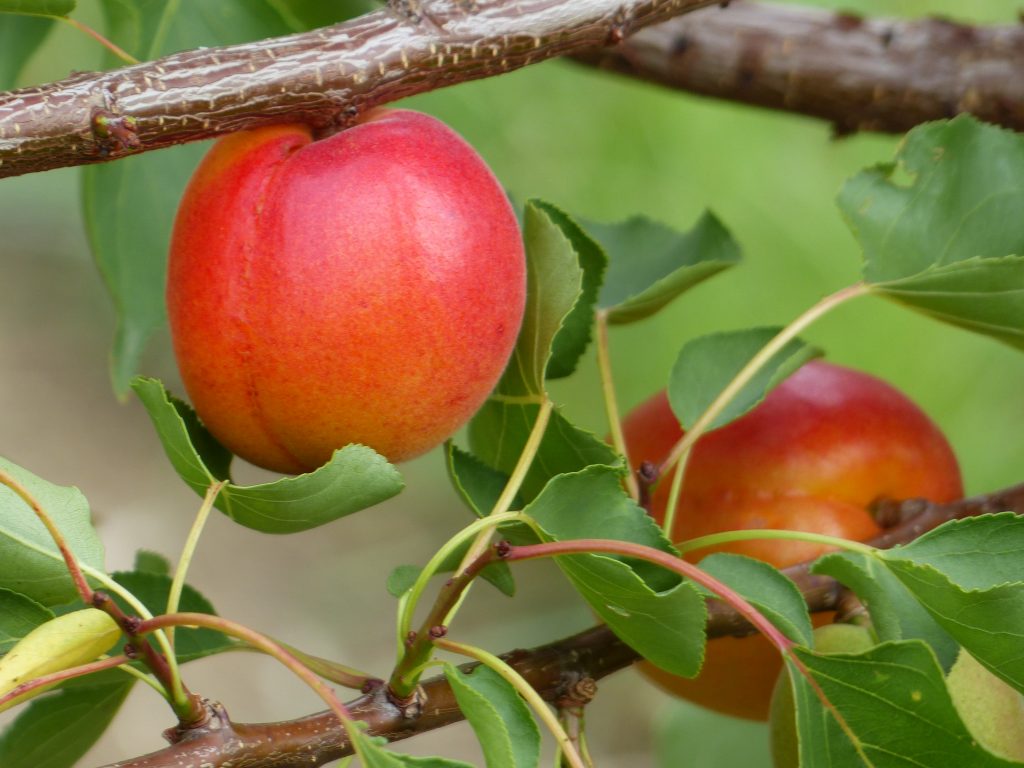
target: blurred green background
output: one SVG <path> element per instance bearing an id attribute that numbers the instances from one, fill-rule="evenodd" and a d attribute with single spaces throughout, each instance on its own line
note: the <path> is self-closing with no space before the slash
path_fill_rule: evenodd
<path id="1" fill-rule="evenodd" d="M 617 220 L 638 213 L 687 229 L 705 207 L 714 210 L 744 248 L 744 264 L 695 289 L 656 318 L 612 331 L 611 344 L 621 404 L 626 409 L 664 385 L 680 345 L 703 332 L 786 323 L 821 297 L 859 278 L 859 252 L 832 202 L 841 182 L 864 166 L 892 158 L 899 137 L 863 135 L 834 142 L 827 124 L 698 98 L 553 61 L 507 75 L 417 97 L 407 104 L 440 117 L 475 145 L 517 200 L 540 196 L 588 219 Z M 113 569 L 130 565 L 135 547 L 147 547 L 175 557 L 199 501 L 173 476 L 138 402 L 118 403 L 108 384 L 107 355 L 114 317 L 87 250 L 77 200 L 79 170 L 71 169 L 0 181 L 0 361 L 0 453 L 51 481 L 78 485 L 92 501 Z M 284 538 L 262 537 L 215 517 L 190 577 L 223 613 L 319 654 L 383 674 L 391 660 L 394 604 L 383 589 L 387 573 L 397 564 L 418 563 L 468 519 L 447 486 L 440 454 L 434 453 L 404 467 L 410 490 L 391 502 L 316 532 Z M 1024 456 L 1024 356 L 1001 345 L 936 323 L 873 298 L 862 298 L 839 309 L 804 334 L 833 360 L 874 372 L 902 387 L 942 425 L 961 459 L 969 493 L 1020 482 Z M 589 714 L 601 766 L 764 766 L 764 730 L 675 706 L 636 675 L 626 671 L 607 681 Z M 466 638 L 496 650 L 532 645 L 581 629 L 592 620 L 553 569 L 539 563 L 524 569 L 517 600 L 498 599 L 482 586 L 459 620 Z M 241 658 L 203 661 L 186 671 L 193 688 L 224 701 L 237 721 L 290 717 L 318 708 L 315 698 L 266 661 Z M 158 700 L 137 690 L 126 717 L 82 765 L 93 765 L 160 747 L 159 729 L 170 724 Z M 816 3 L 866 13 L 913 16 L 929 13 L 985 22 L 1016 22 L 1015 0 L 849 2 Z M 22 76 L 25 85 L 100 66 L 101 52 L 91 41 L 63 26 L 56 30 Z M 575 377 L 552 390 L 573 420 L 602 434 L 606 431 L 592 353 Z M 410 741 L 401 748 L 421 754 L 438 752 L 480 763 L 479 754 L 462 726 Z M 144 369 L 180 391 L 164 334 L 148 354 Z M 85 1 L 76 16 L 100 24 L 95 3 Z M 129 216 L 159 216 L 168 212 L 138 210 Z M 242 479 L 261 478 L 259 471 L 242 469 Z"/>

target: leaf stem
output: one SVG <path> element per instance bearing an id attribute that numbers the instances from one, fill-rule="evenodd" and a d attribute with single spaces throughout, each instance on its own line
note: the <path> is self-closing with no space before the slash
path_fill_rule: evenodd
<path id="1" fill-rule="evenodd" d="M 694 581 L 715 594 L 734 609 L 786 656 L 794 643 L 779 630 L 752 605 L 737 592 L 698 567 L 672 554 L 650 547 L 626 541 L 601 539 L 579 539 L 522 546 L 506 544 L 498 548 L 499 556 L 506 561 L 515 561 L 574 554 L 612 554 L 649 561 Z"/>
<path id="2" fill-rule="evenodd" d="M 75 19 L 65 16 L 52 16 L 52 17 L 69 25 L 79 31 L 91 37 L 128 65 L 135 65 L 141 62 L 91 27 Z"/>
<path id="3" fill-rule="evenodd" d="M 666 538 L 672 540 L 674 527 L 681 496 L 681 491 L 689 455 L 689 451 L 682 454 L 674 469 L 672 482 L 662 525 L 662 529 Z"/>
<path id="4" fill-rule="evenodd" d="M 704 412 L 676 444 L 659 468 L 659 477 L 675 465 L 692 447 L 698 438 L 703 435 L 718 416 L 760 370 L 789 342 L 818 319 L 848 300 L 870 293 L 869 285 L 859 281 L 824 298 L 803 313 L 784 328 L 755 355 L 750 360 L 712 402 Z"/>
<path id="5" fill-rule="evenodd" d="M 472 658 L 493 670 L 507 682 L 527 701 L 554 736 L 562 753 L 567 759 L 572 768 L 586 768 L 573 743 L 553 712 L 537 691 L 516 671 L 497 656 L 477 647 L 457 642 L 444 638 L 435 639 L 436 647 Z"/>
<path id="6" fill-rule="evenodd" d="M 824 534 L 804 531 L 777 529 L 745 529 L 711 534 L 675 543 L 676 548 L 683 554 L 717 545 L 750 540 L 793 540 L 821 544 L 840 549 L 872 556 L 876 554 L 876 549 L 864 543 Z"/>
<path id="7" fill-rule="evenodd" d="M 607 419 L 614 448 L 623 456 L 626 468 L 626 484 L 627 490 L 634 501 L 639 501 L 639 487 L 636 476 L 630 463 L 617 402 L 609 350 L 608 323 L 608 310 L 599 310 L 596 314 L 597 358 Z"/>

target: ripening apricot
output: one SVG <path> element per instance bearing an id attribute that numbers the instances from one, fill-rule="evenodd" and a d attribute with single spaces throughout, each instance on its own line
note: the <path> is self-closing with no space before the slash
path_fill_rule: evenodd
<path id="1" fill-rule="evenodd" d="M 518 224 L 503 190 L 477 153 L 449 128 L 430 116 L 408 111 L 375 110 L 354 127 L 317 141 L 305 125 L 282 125 L 234 134 L 218 141 L 200 165 L 183 196 L 171 243 L 167 297 L 174 348 L 187 392 L 202 421 L 222 444 L 251 463 L 282 472 L 305 472 L 326 463 L 334 450 L 350 443 L 367 444 L 395 462 L 413 457 L 439 444 L 469 419 L 490 393 L 510 356 L 521 322 L 525 298 L 525 260 Z"/>

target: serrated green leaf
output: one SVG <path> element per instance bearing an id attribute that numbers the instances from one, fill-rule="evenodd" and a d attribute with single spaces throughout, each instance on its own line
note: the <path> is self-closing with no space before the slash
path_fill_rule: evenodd
<path id="1" fill-rule="evenodd" d="M 688 430 L 751 359 L 783 329 L 779 328 L 756 328 L 744 330 L 712 334 L 697 338 L 684 345 L 671 372 L 668 393 L 672 409 L 684 427 Z M 821 351 L 798 339 L 793 339 L 774 355 L 740 391 L 712 423 L 708 429 L 716 429 L 743 415 L 762 401 L 769 391 L 809 360 L 820 355 Z"/>
<path id="2" fill-rule="evenodd" d="M 205 628 L 189 628 L 177 627 L 175 631 L 175 651 L 179 661 L 185 662 L 239 648 L 239 642 L 219 632 Z M 134 571 L 112 573 L 113 578 L 132 593 L 155 615 L 165 614 L 172 581 L 170 577 L 143 572 Z M 216 615 L 214 608 L 206 598 L 189 585 L 184 585 L 177 611 Z M 116 595 L 111 594 L 123 610 L 130 614 L 134 611 Z M 112 655 L 121 651 L 111 651 Z"/>
<path id="3" fill-rule="evenodd" d="M 609 261 L 608 272 L 601 292 L 599 306 L 608 311 L 608 321 L 614 324 L 632 323 L 653 315 L 681 294 L 703 281 L 740 262 L 740 248 L 729 232 L 711 212 L 705 212 L 690 231 L 682 233 L 642 216 L 635 216 L 623 222 L 611 224 L 586 223 L 586 230 L 605 248 Z"/>
<path id="4" fill-rule="evenodd" d="M 528 708 L 514 688 L 499 675 L 488 667 L 480 665 L 466 674 L 451 664 L 444 664 L 444 672 L 458 703 L 480 742 L 487 768 L 536 768 L 540 757 L 540 732 Z"/>
<path id="5" fill-rule="evenodd" d="M 152 574 L 160 576 L 167 576 L 171 574 L 171 562 L 161 554 L 149 550 L 139 549 L 136 554 L 133 570 Z"/>
<path id="6" fill-rule="evenodd" d="M 948 322 L 992 337 L 1024 349 L 1024 226 L 1024 138 L 963 115 L 953 120 L 922 125 L 908 134 L 893 164 L 881 165 L 858 174 L 845 185 L 837 202 L 864 251 L 864 276 L 877 293 Z"/>
<path id="7" fill-rule="evenodd" d="M 25 595 L 6 589 L 0 588 L 0 656 L 7 653 L 15 644 L 35 628 L 54 617 L 54 613 L 39 603 Z"/>
<path id="8" fill-rule="evenodd" d="M 24 595 L 48 607 L 71 601 L 78 596 L 61 555 L 47 530 L 30 507 L 9 488 L 0 484 L 0 582 L 7 588 Z M 91 522 L 88 502 L 77 488 L 54 485 L 1 458 L 0 469 L 8 473 L 32 494 L 62 533 L 69 547 L 79 562 L 100 571 L 104 571 L 104 549 Z"/>
<path id="9" fill-rule="evenodd" d="M 133 684 L 132 679 L 122 673 L 120 678 L 117 683 L 69 688 L 33 701 L 6 730 L 0 738 L 0 764 L 5 768 L 72 768 L 102 735 L 122 705 Z"/>
<path id="10" fill-rule="evenodd" d="M 436 757 L 417 757 L 389 751 L 384 748 L 386 742 L 382 739 L 371 737 L 361 731 L 357 731 L 351 735 L 362 765 L 367 768 L 475 768 L 467 763 Z"/>
<path id="11" fill-rule="evenodd" d="M 76 0 L 0 0 L 0 14 L 24 14 L 46 16 L 68 16 L 76 7 Z"/>
<path id="12" fill-rule="evenodd" d="M 565 235 L 576 254 L 579 266 L 583 272 L 580 292 L 570 312 L 563 320 L 562 325 L 555 336 L 545 374 L 547 379 L 556 379 L 571 375 L 590 342 L 594 320 L 594 313 L 608 261 L 604 251 L 575 220 L 552 204 L 541 201 L 533 201 Z"/>
<path id="13" fill-rule="evenodd" d="M 550 479 L 560 474 L 577 471 L 591 465 L 613 466 L 621 471 L 621 457 L 609 446 L 592 433 L 572 425 L 556 408 L 552 413 L 535 458 L 521 486 L 520 496 L 524 502 L 533 499 Z M 505 402 L 493 399 L 485 403 L 469 424 L 469 442 L 473 454 L 489 466 L 509 475 L 517 463 L 536 420 L 539 409 L 539 405 Z"/>
<path id="14" fill-rule="evenodd" d="M 8 16 L 0 19 L 0 91 L 7 90 L 15 87 L 18 77 L 30 57 L 42 43 L 53 27 L 53 19 L 29 16 Z"/>
<path id="15" fill-rule="evenodd" d="M 928 647 L 920 641 L 882 644 L 863 654 L 817 654 L 797 647 L 797 655 L 848 726 L 849 732 L 841 731 L 832 715 L 827 714 L 805 680 L 789 665 L 795 685 L 802 765 L 812 766 L 872 766 L 876 768 L 948 768 L 952 766 L 970 766 L 974 768 L 1005 768 L 1015 764 L 987 753 L 977 743 L 960 720 L 946 687 L 942 671 Z"/>
<path id="16" fill-rule="evenodd" d="M 812 565 L 813 573 L 831 576 L 853 591 L 869 611 L 874 631 L 880 641 L 920 639 L 928 643 L 946 672 L 954 664 L 960 646 L 929 614 L 892 572 L 876 559 L 860 553 L 848 552 L 838 552 L 825 555 Z"/>
<path id="17" fill-rule="evenodd" d="M 497 388 L 499 395 L 521 398 L 539 398 L 545 393 L 544 378 L 555 339 L 582 292 L 584 273 L 571 240 L 541 204 L 531 201 L 525 207 L 523 234 L 527 261 L 527 295 L 523 322 L 515 349 Z"/>
<path id="18" fill-rule="evenodd" d="M 672 573 L 644 562 L 626 561 L 604 555 L 573 555 L 556 558 L 557 563 L 583 597 L 619 637 L 653 663 L 671 673 L 691 677 L 698 673 L 703 658 L 704 630 L 707 614 L 703 598 L 693 586 Z M 548 541 L 565 541 L 584 538 L 615 539 L 637 543 L 674 553 L 673 549 L 653 520 L 623 492 L 620 475 L 609 467 L 591 467 L 580 472 L 556 477 L 523 512 L 536 520 Z"/>
<path id="19" fill-rule="evenodd" d="M 872 286 L 875 292 L 911 306 L 939 320 L 990 336 L 1017 348 L 1024 348 L 1024 256 L 976 258 L 930 268 L 917 275 Z"/>
<path id="20" fill-rule="evenodd" d="M 336 451 L 329 462 L 313 472 L 253 486 L 226 485 L 217 498 L 216 507 L 241 525 L 267 533 L 292 533 L 320 526 L 378 503 L 399 493 L 404 486 L 401 476 L 388 461 L 368 447 L 352 444 Z M 199 495 L 203 495 L 214 480 L 226 479 L 230 454 L 202 427 L 191 408 L 170 397 L 159 380 L 138 378 L 133 383 L 133 388 L 148 411 L 171 463 L 181 478 Z"/>
<path id="21" fill-rule="evenodd" d="M 449 479 L 461 499 L 477 517 L 486 517 L 495 506 L 509 479 L 508 475 L 489 466 L 472 454 L 459 448 L 450 440 L 446 445 L 446 465 Z M 521 508 L 522 502 L 517 498 L 513 503 L 513 508 Z"/>
<path id="22" fill-rule="evenodd" d="M 877 555 L 949 634 L 992 672 L 1024 693 L 1024 656 L 1020 652 L 1024 639 L 1024 518 L 1008 512 L 951 521 L 904 546 L 879 551 Z"/>
<path id="23" fill-rule="evenodd" d="M 166 323 L 164 292 L 167 254 L 174 214 L 183 190 L 205 147 L 193 144 L 83 168 L 82 202 L 89 244 L 115 306 L 117 325 L 111 358 L 111 375 L 116 393 L 126 394 L 149 338 Z M 197 0 L 152 3 L 138 0 L 103 0 L 109 38 L 142 61 L 180 50 L 244 42 L 287 33 L 290 29 L 278 11 L 264 1 L 222 0 L 216 4 Z M 108 65 L 120 64 L 108 54 Z"/>
<path id="24" fill-rule="evenodd" d="M 778 570 L 764 562 L 745 556 L 726 553 L 715 553 L 701 560 L 699 567 L 737 592 L 756 608 L 790 639 L 802 645 L 810 645 L 812 641 L 812 627 L 805 599 L 793 582 Z"/>

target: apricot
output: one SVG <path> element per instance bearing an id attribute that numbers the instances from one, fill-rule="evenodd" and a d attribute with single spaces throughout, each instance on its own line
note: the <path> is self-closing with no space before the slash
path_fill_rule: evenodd
<path id="1" fill-rule="evenodd" d="M 368 445 L 395 462 L 412 458 L 439 444 L 465 423 L 485 400 L 505 367 L 520 328 L 525 299 L 525 258 L 517 221 L 502 188 L 478 154 L 452 130 L 430 116 L 403 110 L 375 110 L 355 126 L 318 141 L 304 125 L 280 125 L 227 136 L 216 143 L 198 167 L 183 196 L 174 227 L 169 262 L 167 301 L 173 344 L 184 385 L 198 415 L 213 435 L 236 455 L 265 468 L 290 473 L 308 471 L 326 463 L 334 450 L 352 442 Z"/>
<path id="2" fill-rule="evenodd" d="M 750 413 L 696 441 L 686 468 L 672 539 L 680 541 L 722 531 L 760 528 L 802 530 L 862 541 L 881 533 L 869 509 L 877 499 L 925 498 L 942 503 L 963 496 L 958 462 L 943 434 L 922 410 L 894 387 L 868 374 L 814 360 L 779 385 Z M 703 671 L 694 679 L 678 678 L 643 664 L 645 673 L 672 693 L 728 715 L 766 720 L 771 691 L 782 664 L 773 648 L 761 636 L 717 639 L 709 643 Z M 634 467 L 643 461 L 662 462 L 683 433 L 663 391 L 636 408 L 623 422 L 627 449 Z M 828 549 L 820 545 L 786 541 L 754 540 L 691 552 L 686 558 L 695 562 L 715 550 L 753 556 L 780 568 L 817 557 Z M 663 520 L 671 479 L 663 479 L 651 498 L 651 513 L 659 522 Z"/>

